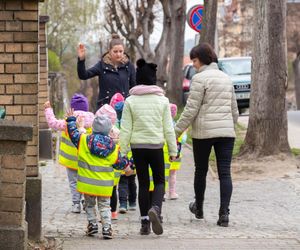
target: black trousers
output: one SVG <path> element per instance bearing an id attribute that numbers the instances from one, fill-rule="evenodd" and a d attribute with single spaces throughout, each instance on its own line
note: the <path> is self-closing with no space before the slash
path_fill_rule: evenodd
<path id="1" fill-rule="evenodd" d="M 159 149 L 132 149 L 133 158 L 136 168 L 139 185 L 138 199 L 140 211 L 141 216 L 148 216 L 148 210 L 153 206 L 157 206 L 161 212 L 163 198 L 164 194 L 165 186 L 165 172 L 164 161 L 163 148 Z M 152 197 L 152 201 L 150 204 L 149 186 L 150 184 L 148 167 L 150 166 L 153 174 L 154 188 Z"/>
<path id="2" fill-rule="evenodd" d="M 220 183 L 220 209 L 228 209 L 229 207 L 232 191 L 231 166 L 232 154 L 234 143 L 234 138 L 212 138 L 208 139 L 193 139 L 193 150 L 195 166 L 194 188 L 196 199 L 197 206 L 203 203 L 206 186 L 206 179 L 209 163 L 209 156 L 213 146 L 216 155 L 217 165 L 218 174 Z"/>
<path id="3" fill-rule="evenodd" d="M 127 176 L 125 175 L 121 175 L 120 180 L 118 186 L 119 200 L 120 206 L 127 208 L 127 200 L 129 203 L 129 205 L 132 205 L 136 203 L 137 192 L 137 188 L 135 180 L 136 175 Z"/>
<path id="4" fill-rule="evenodd" d="M 117 197 L 116 186 L 114 186 L 113 189 L 112 195 L 110 199 L 110 202 L 111 212 L 116 212 L 117 208 Z"/>

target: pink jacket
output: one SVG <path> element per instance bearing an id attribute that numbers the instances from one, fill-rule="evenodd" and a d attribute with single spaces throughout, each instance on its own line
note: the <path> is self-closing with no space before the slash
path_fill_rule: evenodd
<path id="1" fill-rule="evenodd" d="M 56 119 L 55 114 L 54 116 L 53 109 L 51 108 L 46 108 L 45 111 L 45 115 L 49 128 L 55 129 L 56 130 L 65 131 L 66 127 L 66 121 L 63 119 Z M 94 114 L 90 112 L 81 111 L 77 110 L 79 111 L 74 111 L 75 116 L 80 116 L 84 117 L 84 127 L 87 128 L 91 128 L 94 118 Z"/>

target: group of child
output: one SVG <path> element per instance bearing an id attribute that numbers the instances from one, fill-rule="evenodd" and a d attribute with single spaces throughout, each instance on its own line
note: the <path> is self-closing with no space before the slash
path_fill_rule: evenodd
<path id="1" fill-rule="evenodd" d="M 66 167 L 72 199 L 72 213 L 80 213 L 83 208 L 87 215 L 88 224 L 87 231 L 87 235 L 92 235 L 98 233 L 97 217 L 95 207 L 97 203 L 102 225 L 102 234 L 105 239 L 111 239 L 112 235 L 111 220 L 118 219 L 117 206 L 117 187 L 118 185 L 119 207 L 119 213 L 125 213 L 129 210 L 136 210 L 137 188 L 133 160 L 130 151 L 127 156 L 122 156 L 120 152 L 120 148 L 118 144 L 121 125 L 122 112 L 124 104 L 124 98 L 120 93 L 116 93 L 111 100 L 110 105 L 105 104 L 94 114 L 88 111 L 89 109 L 87 98 L 81 94 L 74 94 L 71 100 L 70 108 L 67 113 L 67 119 L 56 119 L 49 102 L 44 103 L 45 115 L 49 128 L 61 131 L 61 136 L 59 152 L 59 162 L 62 166 Z M 177 160 L 171 163 L 169 161 L 170 166 L 167 170 L 166 175 L 169 175 L 169 189 L 166 193 L 166 198 L 171 199 L 177 199 L 178 195 L 176 192 L 176 171 L 180 168 L 181 154 L 181 146 L 185 140 L 184 136 L 178 139 L 178 155 Z M 170 108 L 173 120 L 177 113 L 177 106 L 174 104 L 170 104 Z"/>

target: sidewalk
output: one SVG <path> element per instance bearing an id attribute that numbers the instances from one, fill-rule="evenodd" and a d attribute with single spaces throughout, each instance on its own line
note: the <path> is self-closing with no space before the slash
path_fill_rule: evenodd
<path id="1" fill-rule="evenodd" d="M 173 201 L 168 200 L 163 204 L 164 232 L 163 236 L 157 236 L 152 233 L 148 236 L 139 236 L 139 230 L 140 224 L 138 211 L 130 211 L 124 215 L 119 214 L 119 221 L 113 222 L 114 240 L 103 240 L 100 234 L 95 237 L 86 237 L 85 232 L 87 223 L 85 214 L 71 214 L 71 202 L 65 169 L 51 162 L 45 167 L 40 168 L 43 179 L 43 233 L 45 237 L 53 237 L 57 239 L 61 249 L 71 250 L 100 249 L 224 249 L 300 249 L 300 173 L 295 173 L 293 177 L 278 179 L 268 179 L 260 181 L 243 181 L 233 183 L 234 187 L 231 206 L 230 225 L 227 229 L 216 226 L 218 216 L 219 192 L 218 180 L 214 180 L 208 175 L 206 197 L 204 208 L 205 221 L 197 221 L 188 209 L 188 204 L 193 198 L 193 176 L 194 172 L 192 151 L 184 146 L 183 168 L 178 172 L 177 188 L 180 199 Z"/>

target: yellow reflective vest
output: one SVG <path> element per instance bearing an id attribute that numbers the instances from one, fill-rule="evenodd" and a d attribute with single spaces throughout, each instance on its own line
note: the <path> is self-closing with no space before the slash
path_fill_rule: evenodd
<path id="1" fill-rule="evenodd" d="M 61 137 L 59 153 L 59 163 L 64 166 L 68 168 L 76 170 L 78 169 L 77 165 L 77 149 L 72 142 L 69 136 L 66 127 L 66 130 L 61 132 Z"/>
<path id="2" fill-rule="evenodd" d="M 113 189 L 115 176 L 115 172 L 112 166 L 118 160 L 119 147 L 120 146 L 116 145 L 115 149 L 109 156 L 105 158 L 101 158 L 91 154 L 87 144 L 87 134 L 82 134 L 80 138 L 79 146 L 78 151 L 78 171 L 77 190 L 81 193 L 87 194 L 93 196 L 111 197 Z"/>

